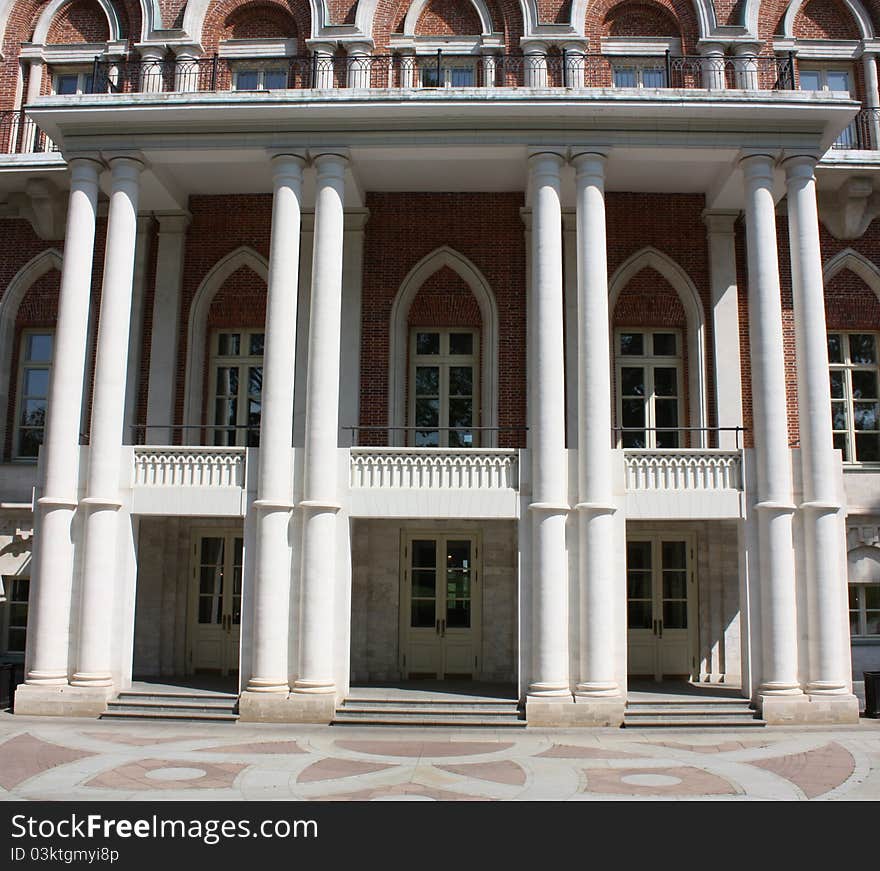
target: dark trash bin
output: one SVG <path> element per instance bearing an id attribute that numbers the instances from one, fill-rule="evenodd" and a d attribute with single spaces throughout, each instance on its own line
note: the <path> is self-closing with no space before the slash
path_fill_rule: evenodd
<path id="1" fill-rule="evenodd" d="M 880 671 L 863 672 L 865 687 L 865 695 L 866 701 L 865 712 L 865 716 L 871 718 L 880 718 Z"/>

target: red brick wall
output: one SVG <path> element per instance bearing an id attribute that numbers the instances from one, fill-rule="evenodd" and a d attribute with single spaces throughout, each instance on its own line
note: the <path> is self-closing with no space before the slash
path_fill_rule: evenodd
<path id="1" fill-rule="evenodd" d="M 469 286 L 449 267 L 444 266 L 424 282 L 412 302 L 408 315 L 408 324 L 412 327 L 473 327 L 480 328 L 482 323 L 479 306 Z"/>
<path id="2" fill-rule="evenodd" d="M 109 40 L 110 33 L 106 15 L 95 0 L 76 0 L 61 9 L 52 22 L 47 37 L 47 42 L 53 44 L 65 44 L 105 42 Z"/>
<path id="3" fill-rule="evenodd" d="M 331 23 L 336 24 L 354 24 L 357 10 L 357 0 L 328 0 L 327 4 Z"/>
<path id="4" fill-rule="evenodd" d="M 859 39 L 860 35 L 857 25 L 850 12 L 841 0 L 811 0 L 801 8 L 795 19 L 793 27 L 794 36 L 801 39 Z"/>
<path id="5" fill-rule="evenodd" d="M 187 353 L 187 326 L 194 296 L 205 277 L 218 261 L 241 246 L 251 247 L 259 254 L 268 259 L 272 198 L 271 194 L 231 196 L 190 196 L 189 208 L 193 218 L 187 233 L 181 300 L 177 379 L 175 387 L 175 423 L 183 423 L 184 390 Z M 249 318 L 247 325 L 256 325 L 264 321 L 265 309 L 261 307 L 259 316 L 252 311 L 244 310 L 239 312 L 240 316 Z"/>
<path id="6" fill-rule="evenodd" d="M 638 37 L 642 36 L 675 37 L 680 35 L 678 23 L 674 15 L 667 9 L 653 3 L 631 2 L 623 2 L 609 10 L 605 17 L 604 24 L 607 29 L 607 35 L 618 37 Z"/>
<path id="7" fill-rule="evenodd" d="M 499 317 L 499 427 L 524 427 L 526 423 L 526 390 L 525 259 L 524 230 L 519 211 L 523 204 L 522 192 L 508 193 L 369 193 L 366 200 L 371 216 L 365 232 L 362 308 L 360 419 L 361 426 L 387 426 L 388 420 L 389 322 L 392 303 L 406 275 L 414 265 L 437 248 L 446 244 L 469 259 L 483 273 L 495 296 Z M 498 442 L 503 446 L 524 445 L 524 432 L 501 432 Z M 429 285 L 425 303 L 419 302 L 421 312 L 438 293 Z"/>
<path id="8" fill-rule="evenodd" d="M 482 33 L 482 28 L 479 17 L 470 0 L 430 0 L 418 19 L 415 30 L 416 34 L 422 36 L 475 35 Z"/>
<path id="9" fill-rule="evenodd" d="M 585 21 L 585 33 L 589 40 L 590 52 L 600 52 L 601 36 L 681 36 L 685 54 L 695 54 L 698 28 L 692 0 L 657 0 L 653 2 L 632 2 L 626 0 L 622 3 L 611 0 L 600 0 L 587 6 Z"/>
<path id="10" fill-rule="evenodd" d="M 571 0 L 537 0 L 538 14 L 539 23 L 547 23 L 566 24 L 570 22 L 571 18 Z"/>
<path id="11" fill-rule="evenodd" d="M 880 330 L 880 300 L 871 288 L 867 286 L 860 276 L 848 269 L 843 269 L 825 285 L 825 307 L 827 327 L 832 330 Z"/>
<path id="12" fill-rule="evenodd" d="M 307 37 L 311 34 L 310 12 L 308 0 L 242 0 L 215 0 L 209 8 L 204 21 L 202 44 L 207 52 L 215 51 L 220 40 L 230 38 L 238 26 L 242 33 L 235 32 L 239 38 L 248 32 L 255 36 L 278 37 L 277 27 L 290 27 L 289 22 L 293 23 L 293 31 L 284 35 Z M 265 19 L 271 15 L 271 23 Z"/>
<path id="13" fill-rule="evenodd" d="M 292 38 L 298 36 L 296 24 L 292 16 L 286 10 L 270 5 L 259 6 L 254 4 L 247 4 L 242 8 L 234 9 L 224 20 L 220 39 Z"/>

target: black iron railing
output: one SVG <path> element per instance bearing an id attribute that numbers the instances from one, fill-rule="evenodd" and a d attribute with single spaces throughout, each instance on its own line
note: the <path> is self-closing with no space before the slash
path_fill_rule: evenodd
<path id="1" fill-rule="evenodd" d="M 880 145 L 880 108 L 867 108 L 861 110 L 833 144 L 832 148 L 836 150 L 876 150 Z"/>
<path id="2" fill-rule="evenodd" d="M 0 153 L 6 154 L 25 153 L 38 153 L 58 150 L 41 129 L 26 115 L 24 110 L 0 111 Z"/>

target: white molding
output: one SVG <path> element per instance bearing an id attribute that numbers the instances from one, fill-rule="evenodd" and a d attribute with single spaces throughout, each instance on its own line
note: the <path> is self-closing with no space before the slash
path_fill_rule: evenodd
<path id="1" fill-rule="evenodd" d="M 124 39 L 103 43 L 86 43 L 74 45 L 23 43 L 19 56 L 21 60 L 41 60 L 48 64 L 71 63 L 92 63 L 96 56 L 107 58 L 115 56 L 121 57 L 127 52 L 127 43 Z"/>
<path id="2" fill-rule="evenodd" d="M 393 302 L 390 315 L 388 410 L 390 427 L 404 427 L 407 420 L 406 397 L 409 339 L 408 315 L 412 303 L 423 284 L 443 267 L 449 267 L 469 286 L 480 308 L 481 314 L 481 412 L 480 425 L 484 427 L 496 427 L 498 418 L 498 356 L 499 334 L 497 305 L 489 283 L 471 261 L 448 246 L 442 246 L 424 257 L 410 271 L 403 281 Z M 401 431 L 389 433 L 391 443 L 405 443 Z M 495 437 L 490 433 L 485 441 L 494 443 Z"/>
<path id="3" fill-rule="evenodd" d="M 663 38 L 659 37 L 601 37 L 601 54 L 606 55 L 665 55 L 667 50 L 673 55 L 682 55 L 681 39 L 674 37 Z"/>
<path id="4" fill-rule="evenodd" d="M 8 285 L 0 300 L 0 408 L 7 409 L 13 378 L 17 378 L 17 367 L 12 357 L 16 320 L 19 307 L 27 292 L 36 281 L 53 269 L 62 270 L 62 254 L 57 248 L 49 248 L 36 255 L 17 272 Z M 7 428 L 12 422 L 4 413 L 0 418 L 0 445 L 5 444 Z"/>
<path id="5" fill-rule="evenodd" d="M 218 49 L 218 55 L 222 58 L 239 58 L 243 59 L 281 57 L 289 57 L 297 55 L 297 39 L 287 39 L 277 38 L 279 39 L 238 39 L 226 40 L 220 43 Z"/>
<path id="6" fill-rule="evenodd" d="M 613 329 L 615 307 L 621 292 L 633 277 L 646 268 L 651 268 L 661 274 L 677 293 L 685 311 L 687 324 L 688 368 L 689 378 L 689 404 L 690 420 L 685 423 L 690 426 L 703 427 L 708 425 L 706 350 L 706 319 L 697 288 L 684 270 L 667 255 L 652 247 L 646 247 L 630 256 L 615 272 L 609 282 L 609 330 Z M 701 432 L 693 439 L 698 445 L 705 446 L 706 432 Z"/>
<path id="7" fill-rule="evenodd" d="M 851 60 L 859 58 L 863 51 L 862 43 L 857 40 L 822 40 L 792 39 L 787 38 L 773 40 L 773 51 L 781 53 L 793 52 L 800 60 L 807 59 L 830 60 Z"/>
<path id="8" fill-rule="evenodd" d="M 189 310 L 187 329 L 187 341 L 183 419 L 184 425 L 197 426 L 201 423 L 206 340 L 207 336 L 207 318 L 213 298 L 228 278 L 239 269 L 245 266 L 251 268 L 264 282 L 268 283 L 268 261 L 250 247 L 241 246 L 223 257 L 208 271 L 192 299 Z M 184 430 L 184 443 L 188 435 Z"/>

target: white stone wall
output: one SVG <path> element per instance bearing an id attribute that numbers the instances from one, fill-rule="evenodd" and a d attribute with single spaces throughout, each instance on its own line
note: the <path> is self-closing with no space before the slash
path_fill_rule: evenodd
<path id="1" fill-rule="evenodd" d="M 632 522 L 627 524 L 627 534 L 659 534 L 664 532 L 693 534 L 695 543 L 695 562 L 693 566 L 696 573 L 698 622 L 697 655 L 698 676 L 700 681 L 739 685 L 741 680 L 741 634 L 739 589 L 738 521 L 709 520 L 662 523 Z"/>
<path id="2" fill-rule="evenodd" d="M 400 559 L 402 534 L 409 529 L 430 532 L 458 531 L 479 534 L 481 538 L 482 592 L 482 672 L 477 676 L 479 680 L 511 682 L 516 681 L 517 546 L 515 521 L 445 522 L 372 520 L 356 520 L 353 529 L 352 556 L 351 681 L 388 681 L 400 679 L 399 656 Z"/>

